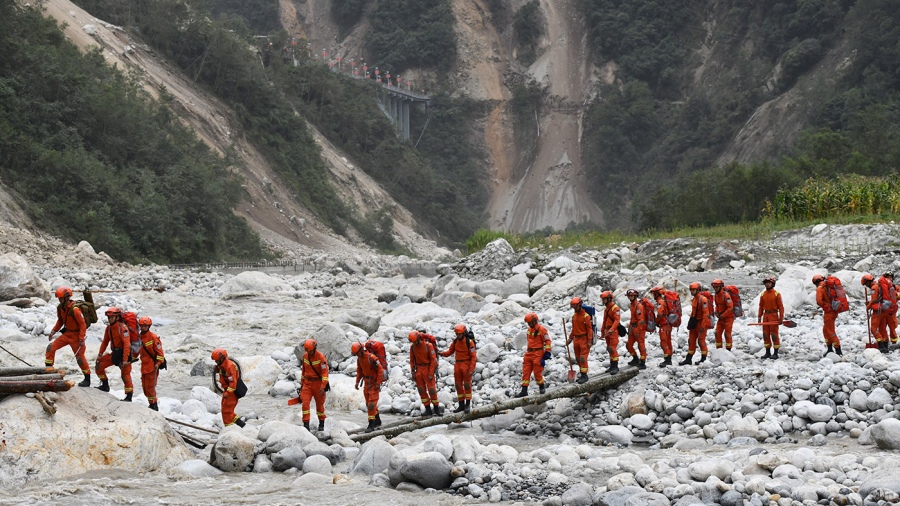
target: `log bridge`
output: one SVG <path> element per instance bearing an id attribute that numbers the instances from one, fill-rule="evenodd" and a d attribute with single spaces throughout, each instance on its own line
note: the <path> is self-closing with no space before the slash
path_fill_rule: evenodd
<path id="1" fill-rule="evenodd" d="M 357 442 L 364 442 L 379 436 L 390 438 L 406 432 L 442 424 L 459 423 L 492 416 L 519 407 L 535 404 L 540 404 L 557 398 L 585 396 L 600 391 L 615 387 L 636 376 L 640 370 L 633 366 L 621 369 L 618 374 L 614 375 L 604 373 L 594 377 L 582 384 L 572 383 L 566 383 L 558 387 L 548 389 L 546 393 L 511 399 L 473 408 L 470 412 L 448 413 L 441 416 L 435 416 L 428 418 L 407 419 L 382 425 L 379 429 L 366 433 L 359 429 L 348 433 L 350 440 Z"/>
<path id="2" fill-rule="evenodd" d="M 56 412 L 56 408 L 43 397 L 42 392 L 50 392 L 67 391 L 73 387 L 76 383 L 64 379 L 66 371 L 49 367 L 32 367 L 10 367 L 0 368 L 0 399 L 9 395 L 33 393 L 46 412 L 53 416 Z"/>

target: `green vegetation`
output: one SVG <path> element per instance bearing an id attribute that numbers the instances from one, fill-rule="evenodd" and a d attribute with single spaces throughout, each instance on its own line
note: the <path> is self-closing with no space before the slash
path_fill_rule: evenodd
<path id="1" fill-rule="evenodd" d="M 45 19 L 39 10 L 8 1 L 0 4 L 0 120 L 0 175 L 5 183 L 25 199 L 28 211 L 41 228 L 73 240 L 83 239 L 117 259 L 132 261 L 174 262 L 258 258 L 262 255 L 258 238 L 231 210 L 241 191 L 227 160 L 216 156 L 172 115 L 171 111 L 150 101 L 137 81 L 107 66 L 99 50 L 83 55 L 65 39 L 55 22 Z"/>
<path id="2" fill-rule="evenodd" d="M 764 213 L 767 219 L 786 220 L 807 220 L 829 218 L 837 216 L 857 216 L 887 214 L 900 214 L 900 184 L 895 177 L 889 179 L 883 178 L 868 178 L 860 176 L 846 176 L 834 180 L 822 178 L 809 179 L 798 187 L 779 191 L 773 202 L 768 202 Z"/>
<path id="3" fill-rule="evenodd" d="M 518 49 L 518 59 L 526 66 L 531 65 L 535 60 L 537 56 L 536 51 L 539 39 L 543 32 L 543 27 L 540 12 L 540 3 L 536 0 L 530 0 L 517 11 L 513 18 L 513 26 L 516 38 Z"/>
<path id="4" fill-rule="evenodd" d="M 360 21 L 370 0 L 332 0 L 331 7 L 331 15 L 333 20 L 340 26 L 343 31 L 347 31 Z"/>
<path id="5" fill-rule="evenodd" d="M 279 16 L 279 0 L 208 0 L 212 12 L 216 17 L 225 16 L 236 16 L 242 18 L 250 30 L 256 34 L 266 34 L 281 28 Z"/>
<path id="6" fill-rule="evenodd" d="M 432 68 L 443 71 L 447 71 L 456 59 L 456 37 L 453 27 L 455 21 L 449 0 L 379 0 L 370 11 L 371 31 L 367 37 L 367 46 L 371 55 L 370 61 L 375 62 L 387 69 L 397 72 L 402 72 L 410 68 Z"/>

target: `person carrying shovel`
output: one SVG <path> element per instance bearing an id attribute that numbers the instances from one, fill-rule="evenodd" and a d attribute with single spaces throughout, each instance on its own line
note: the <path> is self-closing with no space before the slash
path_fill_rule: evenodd
<path id="1" fill-rule="evenodd" d="M 772 276 L 764 278 L 763 282 L 765 289 L 760 297 L 758 309 L 758 319 L 757 323 L 761 323 L 765 350 L 765 354 L 760 358 L 765 359 L 778 359 L 778 353 L 780 346 L 779 327 L 784 321 L 784 307 L 780 293 L 774 289 L 776 281 Z M 773 352 L 769 349 L 774 348 Z"/>
<path id="2" fill-rule="evenodd" d="M 579 368 L 577 383 L 582 384 L 588 380 L 588 357 L 590 348 L 594 341 L 593 327 L 591 317 L 582 306 L 582 299 L 578 297 L 571 298 L 570 305 L 574 311 L 572 318 L 571 332 L 567 337 L 566 346 L 573 344 L 574 353 L 576 362 Z"/>

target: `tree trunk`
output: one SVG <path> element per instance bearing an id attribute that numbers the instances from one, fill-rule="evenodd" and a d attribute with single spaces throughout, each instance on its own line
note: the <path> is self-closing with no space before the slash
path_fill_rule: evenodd
<path id="1" fill-rule="evenodd" d="M 43 381 L 6 381 L 0 382 L 0 395 L 5 395 L 27 393 L 53 391 L 67 391 L 75 385 L 75 382 L 59 379 Z"/>
<path id="2" fill-rule="evenodd" d="M 0 382 L 19 381 L 44 380 L 63 379 L 64 375 L 61 373 L 48 373 L 44 374 L 32 374 L 17 376 L 0 376 Z"/>
<path id="3" fill-rule="evenodd" d="M 553 399 L 568 397 L 577 397 L 617 386 L 637 375 L 639 371 L 636 367 L 628 367 L 623 369 L 616 375 L 602 374 L 595 377 L 582 384 L 567 384 L 547 390 L 546 394 L 531 395 L 521 398 L 514 398 L 485 406 L 473 408 L 470 413 L 453 413 L 422 419 L 415 419 L 391 423 L 369 433 L 354 433 L 349 436 L 352 441 L 363 442 L 382 435 L 389 438 L 406 432 L 437 425 L 463 422 L 492 416 L 504 411 L 531 404 L 540 404 Z"/>
<path id="4" fill-rule="evenodd" d="M 60 372 L 64 372 L 51 367 L 2 367 L 0 370 L 0 377 L 36 374 L 46 374 Z"/>

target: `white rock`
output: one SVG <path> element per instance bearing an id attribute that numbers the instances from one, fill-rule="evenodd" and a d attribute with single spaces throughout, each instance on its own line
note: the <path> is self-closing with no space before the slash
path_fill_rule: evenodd
<path id="1" fill-rule="evenodd" d="M 424 451 L 428 452 L 433 451 L 440 453 L 445 458 L 449 460 L 453 454 L 454 449 L 453 444 L 448 437 L 442 434 L 437 434 L 429 436 L 424 442 L 423 447 Z"/>
<path id="2" fill-rule="evenodd" d="M 303 464 L 302 469 L 303 473 L 314 473 L 322 475 L 329 476 L 332 474 L 332 465 L 328 458 L 322 455 L 308 455 Z"/>
<path id="3" fill-rule="evenodd" d="M 654 423 L 648 415 L 642 414 L 634 414 L 630 419 L 631 425 L 636 428 L 642 430 L 648 430 L 653 429 Z"/>
<path id="4" fill-rule="evenodd" d="M 480 456 L 480 460 L 487 463 L 496 464 L 515 463 L 519 455 L 517 450 L 511 446 L 505 445 L 489 444 L 483 451 Z"/>
<path id="5" fill-rule="evenodd" d="M 404 327 L 413 328 L 422 323 L 431 321 L 437 319 L 447 319 L 456 320 L 460 318 L 460 313 L 454 310 L 443 308 L 432 302 L 424 302 L 419 304 L 413 303 L 403 305 L 382 318 L 382 325 L 399 328 Z"/>
<path id="6" fill-rule="evenodd" d="M 869 410 L 874 411 L 883 408 L 887 404 L 893 404 L 894 402 L 890 393 L 889 393 L 883 388 L 879 387 L 872 390 L 867 399 L 866 404 Z"/>
<path id="7" fill-rule="evenodd" d="M 605 442 L 616 444 L 623 446 L 629 446 L 632 442 L 633 435 L 630 430 L 624 427 L 616 425 L 599 426 L 595 430 L 595 437 L 596 437 Z"/>
<path id="8" fill-rule="evenodd" d="M 223 472 L 202 460 L 196 459 L 191 459 L 183 462 L 171 469 L 170 474 L 174 476 L 178 476 L 194 478 L 201 478 L 212 477 L 223 474 Z"/>
<path id="9" fill-rule="evenodd" d="M 882 449 L 893 450 L 900 450 L 900 420 L 893 418 L 887 418 L 872 426 L 869 431 L 873 440 L 878 447 Z"/>
<path id="10" fill-rule="evenodd" d="M 854 389 L 850 394 L 849 399 L 849 403 L 850 407 L 858 411 L 867 411 L 868 409 L 867 403 L 868 397 L 865 391 L 858 389 Z"/>
<path id="11" fill-rule="evenodd" d="M 359 473 L 371 476 L 383 472 L 387 470 L 392 457 L 397 451 L 394 447 L 382 439 L 374 439 L 364 443 L 350 468 L 350 473 Z"/>
<path id="12" fill-rule="evenodd" d="M 51 296 L 50 287 L 36 275 L 25 258 L 15 253 L 0 254 L 0 302 L 18 298 L 26 298 L 35 297 L 49 302 Z"/>
<path id="13" fill-rule="evenodd" d="M 219 435 L 218 440 L 213 447 L 210 454 L 210 464 L 225 472 L 243 472 L 253 461 L 255 456 L 254 449 L 254 442 L 235 428 L 236 429 L 226 429 Z"/>
<path id="14" fill-rule="evenodd" d="M 198 401 L 203 404 L 204 410 L 202 411 L 214 414 L 219 414 L 221 411 L 221 397 L 210 389 L 204 386 L 196 386 L 191 389 L 191 399 Z M 182 406 L 182 413 L 190 416 L 192 415 L 184 410 L 193 409 L 193 405 L 189 405 L 187 400 Z"/>
<path id="15" fill-rule="evenodd" d="M 221 298 L 226 300 L 243 297 L 255 296 L 275 292 L 287 292 L 292 290 L 291 286 L 282 280 L 257 271 L 245 271 L 229 279 L 221 288 Z"/>

